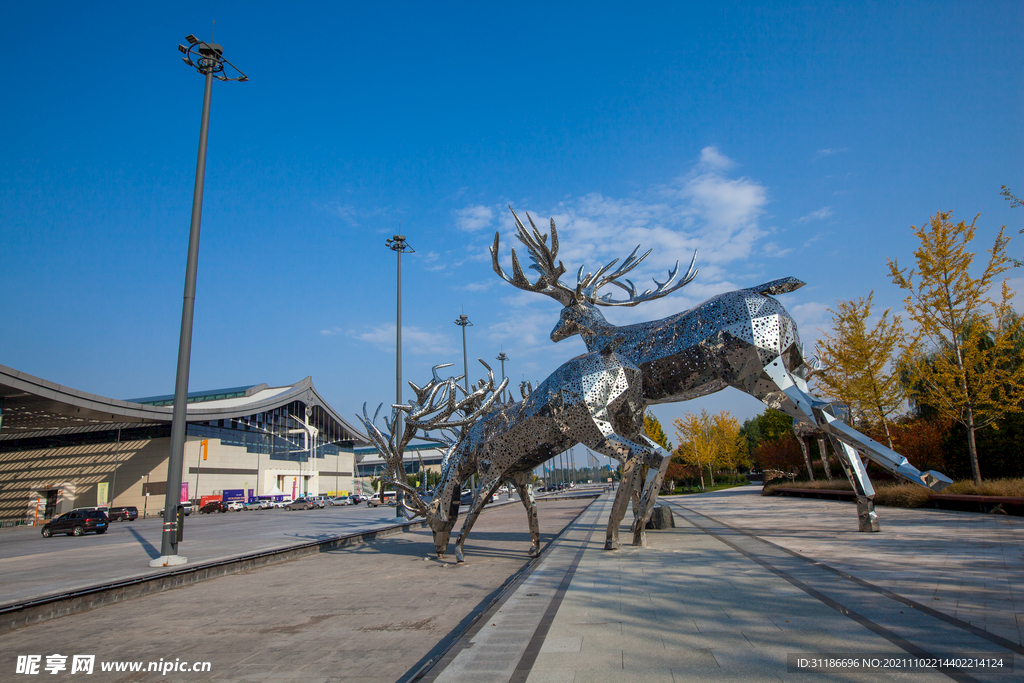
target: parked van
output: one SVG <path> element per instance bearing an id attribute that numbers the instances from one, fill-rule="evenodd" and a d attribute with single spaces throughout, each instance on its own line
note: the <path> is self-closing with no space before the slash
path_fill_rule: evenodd
<path id="1" fill-rule="evenodd" d="M 372 497 L 367 500 L 367 505 L 370 507 L 376 507 L 382 504 L 393 506 L 397 505 L 397 491 L 386 491 L 384 494 L 383 504 L 379 493 L 375 493 Z"/>

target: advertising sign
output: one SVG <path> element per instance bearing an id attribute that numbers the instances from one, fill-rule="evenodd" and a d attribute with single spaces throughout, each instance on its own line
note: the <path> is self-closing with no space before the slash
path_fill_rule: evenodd
<path id="1" fill-rule="evenodd" d="M 108 494 L 109 486 L 108 482 L 100 482 L 97 486 L 97 506 L 108 505 Z"/>
<path id="2" fill-rule="evenodd" d="M 245 489 L 226 489 L 222 491 L 222 500 L 225 501 L 230 502 L 234 501 L 245 502 Z"/>
<path id="3" fill-rule="evenodd" d="M 200 506 L 204 506 L 211 501 L 221 501 L 221 495 L 207 495 L 205 496 L 201 496 L 200 502 Z"/>
<path id="4" fill-rule="evenodd" d="M 188 503 L 190 499 L 189 498 L 189 486 L 188 482 L 182 482 L 181 487 L 180 503 Z"/>

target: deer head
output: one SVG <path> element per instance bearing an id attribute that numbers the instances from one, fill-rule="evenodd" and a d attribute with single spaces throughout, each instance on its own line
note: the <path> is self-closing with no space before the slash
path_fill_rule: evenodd
<path id="1" fill-rule="evenodd" d="M 559 243 L 554 219 L 550 220 L 551 246 L 547 244 L 548 235 L 539 231 L 527 212 L 527 218 L 531 226 L 529 231 L 510 206 L 517 228 L 516 238 L 526 246 L 532 263 L 529 267 L 540 274 L 536 282 L 532 282 L 524 275 L 514 247 L 512 251 L 512 277 L 506 274 L 499 264 L 499 233 L 496 232 L 494 242 L 490 249 L 493 269 L 502 279 L 520 289 L 550 296 L 563 305 L 559 321 L 551 333 L 552 341 L 557 342 L 577 334 L 582 335 L 590 351 L 604 347 L 613 328 L 599 311 L 597 306 L 633 306 L 668 295 L 691 282 L 698 272 L 694 268 L 695 252 L 686 274 L 677 282 L 679 262 L 672 268 L 665 282 L 654 281 L 657 288 L 638 293 L 634 284 L 623 276 L 640 264 L 652 252 L 649 250 L 638 257 L 639 246 L 616 268 L 612 270 L 619 260 L 615 259 L 593 273 L 586 272 L 585 264 L 578 269 L 576 286 L 572 288 L 560 282 L 560 277 L 567 271 L 561 261 L 556 262 Z M 628 295 L 625 299 L 615 300 L 610 292 L 599 296 L 599 290 L 607 285 L 614 285 L 624 290 Z"/>

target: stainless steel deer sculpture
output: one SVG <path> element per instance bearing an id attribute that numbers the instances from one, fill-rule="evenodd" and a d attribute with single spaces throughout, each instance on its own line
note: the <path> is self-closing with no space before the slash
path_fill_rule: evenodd
<path id="1" fill-rule="evenodd" d="M 829 435 L 857 492 L 861 531 L 878 530 L 872 502 L 873 491 L 858 451 L 885 468 L 913 482 L 939 491 L 952 482 L 933 470 L 922 474 L 901 456 L 835 419 L 828 404 L 809 394 L 805 379 L 807 372 L 795 322 L 773 296 L 797 290 L 803 283 L 791 277 L 716 296 L 689 310 L 657 321 L 621 326 L 611 325 L 600 312 L 598 306 L 633 306 L 668 295 L 690 282 L 696 275 L 693 264 L 677 282 L 678 264 L 654 290 L 640 292 L 625 278 L 651 251 L 637 257 L 637 248 L 613 271 L 617 259 L 591 274 L 580 268 L 573 288 L 559 282 L 566 269 L 557 259 L 558 241 L 555 223 L 551 221 L 551 246 L 529 218 L 532 230 L 528 231 L 514 211 L 518 238 L 527 248 L 538 280 L 527 280 L 513 248 L 511 277 L 500 267 L 498 233 L 491 250 L 494 271 L 512 286 L 554 298 L 564 306 L 550 339 L 557 342 L 579 333 L 589 352 L 566 362 L 522 401 L 479 417 L 452 452 L 440 485 L 429 501 L 412 495 L 413 506 L 431 522 L 438 554 L 444 553 L 450 531 L 452 502 L 470 473 L 480 473 L 481 481 L 455 551 L 461 561 L 465 539 L 485 501 L 504 479 L 526 476 L 537 465 L 578 443 L 623 462 L 623 477 L 608 523 L 605 548 L 618 548 L 618 528 L 633 493 L 642 488 L 633 528 L 635 546 L 644 544 L 644 527 L 650 516 L 670 455 L 643 435 L 643 415 L 647 405 L 688 400 L 732 386 Z M 620 301 L 599 291 L 612 284 L 629 295 Z M 644 482 L 637 481 L 644 465 L 648 468 Z"/>

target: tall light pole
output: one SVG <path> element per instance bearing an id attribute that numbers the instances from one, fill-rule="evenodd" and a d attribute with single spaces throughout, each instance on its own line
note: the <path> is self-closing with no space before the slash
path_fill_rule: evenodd
<path id="1" fill-rule="evenodd" d="M 505 362 L 510 360 L 504 352 L 503 349 L 496 358 L 501 364 L 502 380 L 504 383 L 505 377 Z M 509 389 L 509 397 L 511 397 L 511 392 Z M 504 396 L 502 396 L 502 400 L 504 401 Z"/>
<path id="2" fill-rule="evenodd" d="M 474 325 L 465 314 L 462 314 L 453 322 L 462 328 L 462 335 L 464 362 L 464 386 L 468 396 L 468 362 L 466 342 L 466 327 Z M 475 493 L 476 487 L 475 472 L 471 477 L 471 486 Z M 467 416 L 469 411 L 467 410 Z"/>
<path id="3" fill-rule="evenodd" d="M 223 58 L 223 49 L 221 45 L 198 40 L 193 34 L 185 37 L 190 47 L 179 45 L 178 49 L 183 55 L 183 61 L 205 76 L 205 85 L 190 231 L 173 408 L 167 483 L 160 557 L 151 561 L 150 566 L 158 567 L 184 564 L 188 559 L 177 554 L 180 495 L 186 433 L 186 411 L 200 232 L 212 82 L 214 78 L 223 81 L 247 81 L 247 76 Z M 239 74 L 229 78 L 224 72 L 226 65 Z"/>
<path id="4" fill-rule="evenodd" d="M 401 314 L 402 310 L 401 305 L 401 254 L 406 253 L 415 253 L 414 249 L 407 243 L 404 235 L 396 235 L 385 241 L 386 246 L 396 252 L 397 262 L 396 349 L 396 393 L 395 404 L 402 404 L 402 348 L 401 339 L 402 325 Z M 404 430 L 404 414 L 400 410 L 395 418 L 394 430 L 396 443 L 400 443 Z M 396 494 L 396 517 L 402 517 L 400 501 L 398 497 L 403 495 L 399 490 Z M 383 484 L 380 488 L 381 503 L 385 502 Z"/>
<path id="5" fill-rule="evenodd" d="M 461 314 L 454 322 L 454 324 L 459 325 L 462 329 L 463 352 L 464 358 L 464 386 L 468 394 L 468 364 L 466 346 L 466 326 L 473 326 L 473 324 L 465 314 Z"/>

